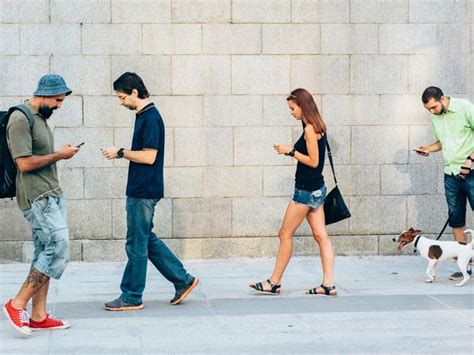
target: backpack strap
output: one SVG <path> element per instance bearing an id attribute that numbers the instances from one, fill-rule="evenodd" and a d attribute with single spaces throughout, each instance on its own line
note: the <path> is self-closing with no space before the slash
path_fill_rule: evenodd
<path id="1" fill-rule="evenodd" d="M 10 108 L 8 111 L 9 115 L 12 113 L 17 110 L 22 112 L 26 117 L 27 118 L 31 128 L 32 130 L 34 126 L 34 119 L 31 113 L 31 112 L 26 105 L 22 104 Z"/>

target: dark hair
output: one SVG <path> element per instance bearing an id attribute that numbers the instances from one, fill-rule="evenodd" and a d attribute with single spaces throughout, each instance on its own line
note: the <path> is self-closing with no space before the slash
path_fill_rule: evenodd
<path id="1" fill-rule="evenodd" d="M 444 95 L 443 91 L 439 88 L 437 87 L 431 86 L 427 88 L 426 88 L 423 93 L 422 96 L 422 101 L 425 105 L 426 104 L 431 100 L 429 99 L 433 98 L 436 100 L 434 101 L 440 101 L 440 100 Z"/>
<path id="2" fill-rule="evenodd" d="M 130 95 L 135 88 L 138 93 L 138 98 L 143 99 L 148 98 L 150 95 L 144 84 L 142 79 L 135 73 L 126 72 L 120 76 L 113 84 L 114 90 Z"/>
<path id="3" fill-rule="evenodd" d="M 293 101 L 302 109 L 303 115 L 307 122 L 312 125 L 316 133 L 321 134 L 327 131 L 327 128 L 320 114 L 316 104 L 311 94 L 307 90 L 302 88 L 299 88 L 292 91 L 291 94 L 287 97 L 287 101 Z"/>

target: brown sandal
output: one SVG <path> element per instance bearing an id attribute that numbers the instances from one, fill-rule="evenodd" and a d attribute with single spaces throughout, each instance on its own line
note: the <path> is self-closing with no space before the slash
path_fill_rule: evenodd
<path id="1" fill-rule="evenodd" d="M 321 285 L 311 289 L 306 292 L 306 294 L 316 295 L 332 297 L 336 297 L 337 295 L 336 287 L 335 285 L 331 286 L 324 286 L 322 283 Z M 322 288 L 324 292 L 318 291 L 318 288 Z M 330 292 L 334 290 L 334 292 Z"/>

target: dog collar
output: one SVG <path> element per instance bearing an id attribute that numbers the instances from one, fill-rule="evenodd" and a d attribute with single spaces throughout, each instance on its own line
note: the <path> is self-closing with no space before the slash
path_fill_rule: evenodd
<path id="1" fill-rule="evenodd" d="M 421 235 L 418 235 L 415 240 L 415 242 L 414 247 L 416 251 L 417 245 L 418 244 L 420 237 L 421 239 Z"/>

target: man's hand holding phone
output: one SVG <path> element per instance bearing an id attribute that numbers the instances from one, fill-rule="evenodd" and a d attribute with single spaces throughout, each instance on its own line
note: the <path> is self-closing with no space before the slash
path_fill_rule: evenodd
<path id="1" fill-rule="evenodd" d="M 430 153 L 428 147 L 426 146 L 420 146 L 420 147 L 413 149 L 416 153 L 422 156 L 429 156 Z"/>
<path id="2" fill-rule="evenodd" d="M 72 146 L 69 144 L 64 144 L 58 152 L 61 154 L 61 158 L 65 160 L 72 158 L 80 149 L 78 147 Z"/>

